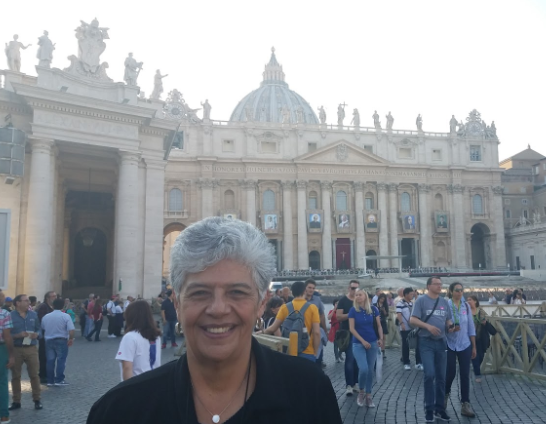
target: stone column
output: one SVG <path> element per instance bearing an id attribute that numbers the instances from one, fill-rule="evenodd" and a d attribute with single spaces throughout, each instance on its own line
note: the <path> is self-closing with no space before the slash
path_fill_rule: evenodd
<path id="1" fill-rule="evenodd" d="M 213 189 L 216 181 L 209 179 L 205 179 L 203 178 L 199 180 L 198 184 L 201 188 L 201 203 L 202 207 L 201 214 L 201 219 L 208 217 L 213 216 Z"/>
<path id="2" fill-rule="evenodd" d="M 67 209 L 65 213 L 64 221 L 63 244 L 63 249 L 62 272 L 62 279 L 68 281 L 69 281 L 70 277 L 70 236 L 71 214 L 71 210 Z"/>
<path id="3" fill-rule="evenodd" d="M 365 242 L 364 219 L 363 213 L 364 207 L 364 197 L 363 192 L 364 184 L 361 182 L 354 182 L 355 198 L 356 235 L 355 248 L 356 252 L 354 252 L 356 265 L 357 268 L 364 268 L 365 264 Z"/>
<path id="4" fill-rule="evenodd" d="M 390 248 L 389 255 L 395 256 L 399 255 L 398 244 L 398 197 L 397 184 L 391 183 L 389 186 L 389 230 Z M 399 259 L 391 259 L 391 267 L 399 267 Z"/>
<path id="5" fill-rule="evenodd" d="M 53 206 L 52 197 L 54 191 L 51 168 L 51 157 L 54 140 L 35 139 L 31 138 L 30 143 L 32 153 L 31 158 L 28 193 L 28 201 L 26 225 L 25 272 L 25 278 L 24 291 L 40 298 L 51 288 L 50 282 L 51 264 L 51 250 L 54 246 L 51 228 L 53 216 Z"/>
<path id="6" fill-rule="evenodd" d="M 332 243 L 331 228 L 332 218 L 331 213 L 330 198 L 332 183 L 328 181 L 321 181 L 322 197 L 322 208 L 324 212 L 323 223 L 322 250 L 322 269 L 332 269 Z"/>
<path id="7" fill-rule="evenodd" d="M 137 258 L 134 250 L 137 245 L 137 232 L 143 229 L 138 227 L 138 170 L 140 159 L 140 152 L 132 151 L 120 151 L 117 198 L 116 199 L 115 263 L 114 292 L 118 289 L 119 280 L 122 279 L 122 289 L 118 292 L 124 297 L 130 295 L 135 296 L 138 292 L 141 282 L 137 282 Z"/>
<path id="8" fill-rule="evenodd" d="M 290 181 L 282 181 L 283 195 L 283 239 L 284 243 L 283 256 L 283 261 L 284 269 L 290 270 L 294 269 L 293 262 L 293 242 L 292 219 L 292 206 L 291 201 L 292 189 L 294 186 L 294 182 Z"/>
<path id="9" fill-rule="evenodd" d="M 430 222 L 431 224 L 429 209 L 428 194 L 430 190 L 430 186 L 423 184 L 419 184 L 418 187 L 419 192 L 418 196 L 419 200 L 420 231 L 421 260 L 420 262 L 421 266 L 426 267 L 433 266 L 431 255 L 431 248 L 432 244 L 431 229 Z"/>
<path id="10" fill-rule="evenodd" d="M 146 159 L 146 183 L 144 239 L 144 270 L 143 289 L 135 294 L 141 294 L 145 299 L 153 297 L 157 291 L 158 284 L 161 280 L 162 274 L 163 229 L 164 209 L 164 191 L 165 171 L 166 161 Z"/>
<path id="11" fill-rule="evenodd" d="M 463 197 L 464 187 L 458 184 L 454 185 L 448 186 L 448 191 L 452 194 L 453 214 L 453 226 L 451 229 L 451 234 L 454 239 L 454 250 L 452 253 L 453 257 L 452 258 L 455 267 L 466 267 L 466 241 L 464 225 L 464 210 Z"/>
<path id="12" fill-rule="evenodd" d="M 243 186 L 246 191 L 246 220 L 253 225 L 256 226 L 256 186 L 257 184 L 255 180 L 244 180 Z"/>
<path id="13" fill-rule="evenodd" d="M 496 267 L 506 267 L 507 261 L 504 229 L 503 208 L 503 202 L 502 198 L 503 190 L 502 186 L 492 187 L 493 197 L 492 208 L 493 206 L 493 217 L 496 233 L 495 257 Z"/>
<path id="14" fill-rule="evenodd" d="M 299 179 L 296 183 L 297 187 L 297 206 L 298 228 L 298 269 L 309 269 L 308 241 L 307 232 L 307 216 L 306 212 L 307 196 L 306 188 L 307 186 L 307 182 Z"/>
<path id="15" fill-rule="evenodd" d="M 378 208 L 382 216 L 379 217 L 379 255 L 388 255 L 389 250 L 388 245 L 388 234 L 387 213 L 388 209 L 387 204 L 387 193 L 388 187 L 386 183 L 377 183 L 378 203 Z M 378 266 L 382 268 L 386 268 L 389 267 L 389 259 L 380 259 Z"/>

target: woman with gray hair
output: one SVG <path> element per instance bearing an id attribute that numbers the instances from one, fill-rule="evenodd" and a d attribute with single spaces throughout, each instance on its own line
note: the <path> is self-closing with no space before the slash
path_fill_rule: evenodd
<path id="1" fill-rule="evenodd" d="M 186 338 L 187 353 L 178 360 L 133 378 L 111 390 L 92 407 L 87 424 L 171 422 L 213 424 L 228 422 L 232 424 L 247 423 L 308 423 L 341 424 L 341 419 L 335 394 L 328 378 L 311 362 L 272 351 L 258 343 L 252 334 L 256 319 L 262 315 L 268 286 L 275 272 L 275 261 L 273 249 L 266 236 L 250 224 L 237 220 L 211 217 L 190 226 L 181 233 L 172 249 L 171 260 L 171 280 L 173 284 L 173 296 L 179 320 Z"/>

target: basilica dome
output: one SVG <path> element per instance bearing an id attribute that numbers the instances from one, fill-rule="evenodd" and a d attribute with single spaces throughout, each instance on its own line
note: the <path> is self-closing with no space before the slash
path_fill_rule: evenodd
<path id="1" fill-rule="evenodd" d="M 285 75 L 281 66 L 278 62 L 275 55 L 275 49 L 272 48 L 271 58 L 263 73 L 263 81 L 259 88 L 246 95 L 238 104 L 231 115 L 230 121 L 242 122 L 249 121 L 266 122 L 319 124 L 318 118 L 306 100 L 297 93 L 289 89 L 288 85 L 285 81 Z"/>

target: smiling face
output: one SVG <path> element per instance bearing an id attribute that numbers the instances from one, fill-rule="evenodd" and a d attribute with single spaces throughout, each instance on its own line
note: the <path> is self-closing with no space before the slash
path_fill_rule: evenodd
<path id="1" fill-rule="evenodd" d="M 258 316 L 262 315 L 265 305 L 265 300 L 260 301 L 257 287 L 251 276 L 250 270 L 237 262 L 229 260 L 223 260 L 201 272 L 188 275 L 178 299 L 175 300 L 179 319 L 183 328 L 186 339 L 188 354 L 199 360 L 218 362 L 234 360 L 249 351 L 253 328 Z"/>

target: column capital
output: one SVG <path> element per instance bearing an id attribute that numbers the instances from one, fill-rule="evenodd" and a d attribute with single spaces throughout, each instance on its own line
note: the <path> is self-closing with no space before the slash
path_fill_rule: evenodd
<path id="1" fill-rule="evenodd" d="M 297 180 L 296 183 L 297 189 L 300 190 L 305 190 L 307 187 L 308 182 L 304 180 Z"/>
<path id="2" fill-rule="evenodd" d="M 163 160 L 145 158 L 144 160 L 146 164 L 146 168 L 148 169 L 161 170 L 159 171 L 164 170 L 167 163 L 167 161 Z"/>
<path id="3" fill-rule="evenodd" d="M 196 181 L 196 185 L 201 188 L 203 189 L 205 188 L 209 188 L 211 189 L 217 186 L 217 181 L 213 179 L 201 178 Z"/>
<path id="4" fill-rule="evenodd" d="M 388 185 L 386 183 L 382 182 L 378 183 L 377 182 L 376 186 L 378 193 L 379 191 L 386 192 L 388 189 Z"/>
<path id="5" fill-rule="evenodd" d="M 504 194 L 503 193 L 504 188 L 501 186 L 493 186 L 492 189 L 493 194 L 497 196 L 500 195 Z"/>
<path id="6" fill-rule="evenodd" d="M 141 152 L 137 151 L 131 151 L 119 150 L 118 152 L 119 158 L 119 162 L 134 162 L 138 164 L 140 161 L 141 156 Z"/>
<path id="7" fill-rule="evenodd" d="M 360 181 L 356 181 L 352 183 L 355 191 L 363 191 L 364 187 L 364 183 Z"/>
<path id="8" fill-rule="evenodd" d="M 389 183 L 388 186 L 389 191 L 392 192 L 396 192 L 398 188 L 398 184 L 396 183 Z"/>
<path id="9" fill-rule="evenodd" d="M 244 189 L 249 190 L 255 190 L 257 185 L 257 181 L 256 180 L 248 179 L 243 179 L 245 180 L 240 180 L 240 185 L 242 185 Z"/>
<path id="10" fill-rule="evenodd" d="M 449 193 L 456 194 L 460 194 L 464 192 L 465 188 L 465 187 L 459 184 L 454 184 L 456 185 L 449 185 L 447 186 L 447 190 Z"/>
<path id="11" fill-rule="evenodd" d="M 431 186 L 426 184 L 418 184 L 418 187 L 419 193 L 427 193 L 431 190 Z"/>
<path id="12" fill-rule="evenodd" d="M 332 182 L 328 181 L 321 181 L 320 183 L 322 190 L 331 190 L 332 188 Z"/>
<path id="13" fill-rule="evenodd" d="M 55 143 L 53 139 L 40 138 L 32 136 L 29 136 L 28 139 L 29 144 L 31 147 L 31 151 L 33 152 L 39 150 L 45 153 L 51 153 L 52 149 L 55 145 Z"/>
<path id="14" fill-rule="evenodd" d="M 282 185 L 283 190 L 292 190 L 294 186 L 294 181 L 287 181 L 289 180 L 281 182 L 281 187 Z"/>

